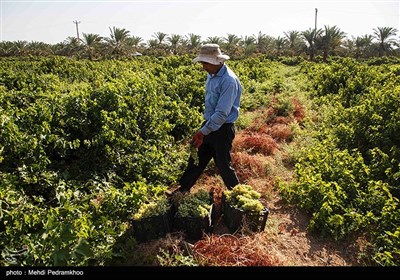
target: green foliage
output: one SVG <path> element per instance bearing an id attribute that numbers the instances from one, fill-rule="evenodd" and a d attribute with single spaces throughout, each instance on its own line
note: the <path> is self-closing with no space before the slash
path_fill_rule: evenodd
<path id="1" fill-rule="evenodd" d="M 0 91 L 0 180 L 1 212 L 0 233 L 2 242 L 11 250 L 17 250 L 23 245 L 29 249 L 25 258 L 17 260 L 20 265 L 74 265 L 103 264 L 114 257 L 112 247 L 119 235 L 127 229 L 129 220 L 148 195 L 152 195 L 166 188 L 157 186 L 175 181 L 179 174 L 180 167 L 186 160 L 178 142 L 197 128 L 201 118 L 199 110 L 194 110 L 186 103 L 189 99 L 174 99 L 177 91 L 172 87 L 166 89 L 163 77 L 154 75 L 152 70 L 158 65 L 156 61 L 146 61 L 146 68 L 139 62 L 105 61 L 99 62 L 75 61 L 58 57 L 45 59 L 31 60 L 0 61 L 1 82 Z M 191 103 L 202 103 L 202 96 L 191 96 Z M 166 71 L 172 71 L 179 61 L 174 64 L 165 63 Z M 5 254 L 0 261 L 1 265 L 9 265 L 8 259 Z M 186 75 L 183 79 L 189 84 L 192 79 Z"/>
<path id="2" fill-rule="evenodd" d="M 249 58 L 239 61 L 230 61 L 229 65 L 240 78 L 243 88 L 243 92 L 241 102 L 241 110 L 246 111 L 251 111 L 269 104 L 271 100 L 271 94 L 279 92 L 281 90 L 282 82 L 281 78 L 276 74 L 276 69 L 280 69 L 281 64 L 274 62 L 263 57 L 258 58 Z"/>
<path id="3" fill-rule="evenodd" d="M 398 106 L 399 102 L 399 89 L 398 66 L 391 65 L 371 66 L 348 59 L 340 59 L 328 64 L 314 64 L 302 69 L 310 74 L 310 80 L 314 86 L 314 92 L 318 97 L 315 101 L 320 117 L 316 122 L 307 124 L 308 135 L 312 135 L 313 140 L 296 153 L 296 180 L 288 183 L 282 182 L 278 184 L 283 197 L 290 202 L 298 205 L 312 214 L 308 228 L 313 232 L 339 239 L 343 239 L 363 231 L 368 233 L 372 254 L 368 257 L 380 265 L 400 265 L 398 229 L 400 224 L 399 205 L 399 186 L 398 179 L 400 160 L 398 127 L 400 118 Z"/>
<path id="4" fill-rule="evenodd" d="M 204 87 L 206 76 L 202 68 L 192 62 L 189 56 L 173 56 L 166 58 L 143 57 L 133 60 L 77 61 L 61 57 L 26 59 L 0 59 L 0 233 L 0 238 L 9 252 L 28 247 L 25 257 L 14 260 L 3 252 L 0 265 L 100 265 L 112 262 L 112 258 L 120 258 L 123 251 L 117 251 L 119 237 L 128 229 L 129 221 L 149 197 L 159 197 L 164 187 L 176 181 L 189 153 L 182 145 L 201 124 L 204 99 Z M 274 90 L 274 69 L 278 64 L 262 58 L 245 60 L 239 63 L 233 60 L 229 62 L 240 77 L 246 93 L 251 84 L 260 92 L 249 101 L 249 108 L 256 108 L 268 102 L 267 93 Z M 186 212 L 198 211 L 202 217 L 210 208 L 208 199 L 205 207 Z"/>
<path id="5" fill-rule="evenodd" d="M 290 115 L 293 111 L 293 104 L 291 101 L 291 99 L 284 95 L 279 95 L 277 96 L 276 97 L 276 103 L 274 106 L 274 107 L 276 110 L 276 116 L 282 116 L 286 117 Z"/>
<path id="6" fill-rule="evenodd" d="M 378 231 L 383 233 L 377 237 L 376 244 L 374 248 L 374 254 L 373 258 L 378 264 L 386 266 L 391 266 L 396 265 L 397 267 L 400 263 L 400 220 L 400 212 L 399 201 L 397 198 L 389 197 L 391 198 L 387 201 L 382 209 L 382 221 L 378 226 Z"/>
<path id="7" fill-rule="evenodd" d="M 91 180 L 84 185 L 70 185 L 60 181 L 55 190 L 55 201 L 50 205 L 38 196 L 28 197 L 19 190 L 8 184 L 12 178 L 4 178 L 1 188 L 1 199 L 3 206 L 2 212 L 5 230 L 4 232 L 0 232 L 1 238 L 9 248 L 18 248 L 22 245 L 29 247 L 29 251 L 25 258 L 20 260 L 19 265 L 101 265 L 113 257 L 112 253 L 112 247 L 120 233 L 126 230 L 128 226 L 127 222 L 142 201 L 150 193 L 160 193 L 163 188 L 147 186 L 141 183 L 126 184 L 123 188 L 116 188 L 107 182 Z M 0 262 L 4 265 L 10 265 L 5 258 Z"/>
<path id="8" fill-rule="evenodd" d="M 128 253 L 119 249 L 119 240 L 127 231 L 130 219 L 150 197 L 161 197 L 164 189 L 178 178 L 190 152 L 182 144 L 201 124 L 204 99 L 205 72 L 188 56 L 165 58 L 142 57 L 127 61 L 76 61 L 61 57 L 26 59 L 0 59 L 0 236 L 4 249 L 1 253 L 0 265 L 50 266 L 55 265 L 103 265 Z M 287 64 L 300 63 L 301 74 L 308 76 L 308 81 L 298 81 L 309 86 L 314 107 L 314 117 L 302 124 L 303 145 L 294 153 L 296 178 L 292 183 L 278 183 L 283 197 L 311 213 L 309 229 L 314 232 L 339 239 L 364 231 L 368 233 L 373 261 L 381 265 L 399 265 L 399 229 L 400 125 L 399 97 L 400 87 L 400 69 L 397 62 L 383 59 L 361 63 L 351 59 L 336 59 L 326 63 L 299 62 L 295 59 L 281 58 Z M 240 78 L 243 85 L 242 112 L 252 113 L 255 109 L 272 104 L 280 117 L 289 114 L 295 109 L 287 96 L 287 82 L 278 74 L 283 64 L 261 57 L 226 62 Z M 204 204 L 196 200 L 187 204 L 184 215 L 207 215 L 210 208 L 210 196 L 204 194 Z M 169 259 L 166 254 L 164 260 L 176 264 L 189 264 L 193 261 L 180 254 Z M 248 197 L 239 201 L 250 208 L 263 206 L 249 203 Z M 243 119 L 241 126 L 246 127 L 247 120 Z"/>
<path id="9" fill-rule="evenodd" d="M 188 256 L 181 253 L 177 253 L 175 252 L 171 253 L 161 248 L 160 249 L 160 253 L 156 256 L 159 264 L 162 266 L 166 266 L 170 267 L 177 266 L 197 266 L 199 265 L 195 259 L 190 255 Z"/>
<path id="10" fill-rule="evenodd" d="M 241 109 L 243 109 L 243 111 L 252 111 L 267 105 L 270 104 L 271 98 L 271 96 L 263 92 L 255 92 L 253 93 L 245 93 L 242 95 L 241 104 Z"/>
<path id="11" fill-rule="evenodd" d="M 293 56 L 289 57 L 285 56 L 281 56 L 279 57 L 278 58 L 279 62 L 280 62 L 285 65 L 292 66 L 301 64 L 304 60 L 304 58 L 300 56 Z"/>

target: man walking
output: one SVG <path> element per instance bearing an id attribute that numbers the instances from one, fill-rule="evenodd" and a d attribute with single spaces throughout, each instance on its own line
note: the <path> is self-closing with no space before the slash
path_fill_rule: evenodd
<path id="1" fill-rule="evenodd" d="M 179 181 L 180 185 L 179 192 L 187 192 L 196 182 L 212 158 L 213 158 L 226 187 L 230 190 L 239 183 L 234 169 L 231 164 L 231 151 L 232 145 L 235 135 L 235 129 L 234 122 L 238 119 L 242 87 L 240 81 L 236 75 L 225 63 L 229 56 L 222 54 L 219 45 L 215 44 L 207 44 L 201 47 L 200 54 L 192 61 L 202 63 L 203 68 L 207 73 L 204 119 L 202 126 L 195 134 L 192 139 L 191 144 L 198 149 L 198 165 L 191 156 L 185 171 Z"/>

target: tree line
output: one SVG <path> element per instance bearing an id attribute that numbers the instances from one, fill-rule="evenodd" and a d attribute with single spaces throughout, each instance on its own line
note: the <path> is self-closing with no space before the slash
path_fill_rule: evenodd
<path id="1" fill-rule="evenodd" d="M 347 38 L 346 33 L 336 26 L 325 26 L 320 29 L 310 28 L 304 31 L 296 31 L 292 30 L 285 32 L 283 36 L 274 37 L 264 34 L 260 30 L 259 34 L 248 36 L 239 36 L 228 33 L 226 37 L 214 36 L 202 40 L 201 36 L 191 33 L 184 36 L 177 34 L 168 34 L 156 31 L 146 43 L 142 37 L 130 35 L 130 31 L 124 28 L 109 27 L 109 37 L 103 37 L 98 34 L 88 33 L 82 33 L 82 38 L 74 37 L 69 37 L 62 42 L 55 44 L 48 44 L 43 42 L 33 41 L 29 42 L 21 40 L 0 42 L 0 57 L 19 56 L 44 56 L 57 55 L 91 60 L 121 58 L 125 58 L 140 55 L 164 56 L 173 55 L 192 54 L 197 52 L 201 45 L 207 43 L 215 43 L 220 45 L 224 52 L 234 58 L 242 58 L 260 54 L 266 54 L 272 57 L 287 56 L 301 56 L 312 61 L 317 56 L 321 56 L 325 62 L 330 55 L 359 58 L 366 58 L 388 56 L 400 56 L 400 39 L 396 38 L 398 30 L 392 27 L 378 27 L 373 29 L 373 34 L 366 34 L 362 36 Z"/>

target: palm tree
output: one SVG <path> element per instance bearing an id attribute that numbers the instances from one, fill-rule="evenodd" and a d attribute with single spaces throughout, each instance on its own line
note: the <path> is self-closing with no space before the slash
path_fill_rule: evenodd
<path id="1" fill-rule="evenodd" d="M 27 41 L 23 41 L 19 40 L 15 42 L 14 43 L 14 47 L 16 55 L 21 56 L 23 56 L 27 54 L 29 50 L 28 47 L 28 43 Z"/>
<path id="2" fill-rule="evenodd" d="M 141 45 L 140 44 L 143 40 L 144 39 L 139 36 L 133 36 L 129 38 L 132 44 L 132 46 L 135 46 L 133 47 L 137 48 Z"/>
<path id="3" fill-rule="evenodd" d="M 237 35 L 233 34 L 227 34 L 227 37 L 223 39 L 227 42 L 225 43 L 223 43 L 223 48 L 225 48 L 226 52 L 233 56 L 235 55 L 239 45 L 240 39 Z"/>
<path id="4" fill-rule="evenodd" d="M 324 35 L 317 41 L 318 45 L 319 46 L 320 46 L 323 52 L 323 61 L 325 61 L 326 63 L 329 53 L 333 51 L 342 44 L 342 41 L 345 37 L 345 33 L 335 26 L 331 27 L 329 26 L 325 26 Z"/>
<path id="5" fill-rule="evenodd" d="M 374 37 L 378 40 L 379 48 L 379 56 L 385 55 L 385 54 L 389 53 L 392 49 L 392 45 L 396 45 L 396 40 L 389 37 L 396 36 L 398 30 L 394 28 L 390 27 L 378 27 L 375 29 L 373 29 L 374 33 Z"/>
<path id="6" fill-rule="evenodd" d="M 256 49 L 256 39 L 252 36 L 245 36 L 245 37 L 241 39 L 241 43 L 244 49 L 244 55 L 247 57 L 253 54 Z"/>
<path id="7" fill-rule="evenodd" d="M 130 36 L 132 37 L 128 37 L 126 41 L 126 44 L 129 48 L 133 55 L 141 55 L 142 51 L 143 53 L 144 47 L 143 38 L 142 38 L 139 36 Z"/>
<path id="8" fill-rule="evenodd" d="M 196 35 L 192 33 L 190 33 L 186 36 L 185 45 L 187 46 L 189 54 L 190 53 L 198 52 L 197 51 L 201 44 L 201 37 L 200 35 Z"/>
<path id="9" fill-rule="evenodd" d="M 148 48 L 153 49 L 154 49 L 159 45 L 159 41 L 155 39 L 149 39 L 147 42 L 147 44 Z"/>
<path id="10" fill-rule="evenodd" d="M 284 34 L 288 43 L 289 43 L 289 55 L 291 56 L 296 54 L 297 53 L 296 48 L 297 47 L 299 43 L 298 44 L 300 32 L 296 31 L 287 31 L 289 32 L 284 32 Z"/>
<path id="11" fill-rule="evenodd" d="M 276 40 L 275 41 L 275 45 L 278 57 L 279 56 L 280 56 L 287 43 L 287 40 L 286 39 L 279 36 L 278 36 Z"/>
<path id="12" fill-rule="evenodd" d="M 167 34 L 162 32 L 156 32 L 151 36 L 155 39 L 152 39 L 148 40 L 148 46 L 152 49 L 148 51 L 154 55 L 159 56 L 167 55 L 167 45 L 163 42 L 166 40 L 167 36 Z"/>
<path id="13" fill-rule="evenodd" d="M 223 43 L 223 39 L 222 38 L 218 36 L 213 36 L 215 37 L 208 37 L 204 43 L 216 44 L 221 45 Z"/>
<path id="14" fill-rule="evenodd" d="M 4 41 L 0 42 L 0 56 L 9 56 L 13 55 L 13 53 L 14 43 L 10 41 Z"/>
<path id="15" fill-rule="evenodd" d="M 322 34 L 322 30 L 320 29 L 313 29 L 309 28 L 308 30 L 302 32 L 301 34 L 308 44 L 308 50 L 311 62 L 312 60 L 313 62 L 316 52 L 316 46 L 315 44 L 318 39 L 321 35 Z"/>
<path id="16" fill-rule="evenodd" d="M 109 26 L 110 33 L 110 37 L 105 39 L 110 45 L 112 49 L 111 51 L 111 55 L 115 55 L 119 56 L 124 54 L 124 49 L 126 41 L 129 37 L 129 35 L 130 31 L 129 31 L 124 28 L 119 28 L 113 27 L 113 29 L 112 30 Z"/>
<path id="17" fill-rule="evenodd" d="M 45 56 L 52 52 L 50 50 L 50 45 L 43 42 L 33 41 L 32 41 L 27 45 L 30 54 L 38 56 Z"/>
<path id="18" fill-rule="evenodd" d="M 264 54 L 267 53 L 268 49 L 269 48 L 273 48 L 274 42 L 274 38 L 272 37 L 261 33 L 261 30 L 256 37 L 254 34 L 253 36 L 256 40 L 255 44 L 257 45 L 257 51 Z"/>
<path id="19" fill-rule="evenodd" d="M 93 60 L 93 56 L 97 47 L 98 47 L 103 38 L 100 35 L 96 34 L 88 33 L 90 34 L 83 33 L 83 39 L 81 39 L 84 45 L 89 58 L 89 60 Z"/>
<path id="20" fill-rule="evenodd" d="M 50 45 L 50 53 L 54 55 L 68 55 L 64 52 L 66 52 L 66 48 L 67 44 L 66 41 L 65 41 L 52 45 Z"/>
<path id="21" fill-rule="evenodd" d="M 357 58 L 360 57 L 367 57 L 372 54 L 370 53 L 372 52 L 371 48 L 373 44 L 373 37 L 372 35 L 368 35 L 366 34 L 365 36 L 359 37 L 356 38 L 354 43 L 355 45 L 355 55 Z"/>
<path id="22" fill-rule="evenodd" d="M 78 54 L 81 48 L 80 40 L 76 37 L 66 37 L 68 38 L 64 41 L 64 45 L 65 47 L 61 51 L 62 54 L 70 57 Z"/>
<path id="23" fill-rule="evenodd" d="M 157 32 L 153 34 L 152 37 L 153 37 L 158 41 L 158 45 L 163 45 L 163 43 L 167 36 L 167 34 L 162 32 Z"/>
<path id="24" fill-rule="evenodd" d="M 182 36 L 177 34 L 172 34 L 171 36 L 167 37 L 167 41 L 170 43 L 170 46 L 174 55 L 178 54 L 178 51 L 179 45 L 182 40 Z"/>

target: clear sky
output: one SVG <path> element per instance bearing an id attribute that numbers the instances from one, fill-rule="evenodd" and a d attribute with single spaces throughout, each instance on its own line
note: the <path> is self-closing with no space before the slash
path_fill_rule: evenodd
<path id="1" fill-rule="evenodd" d="M 315 20 L 319 29 L 325 26 L 336 26 L 346 33 L 348 38 L 373 34 L 373 29 L 379 27 L 392 27 L 398 30 L 397 39 L 400 39 L 400 0 L 386 0 L 364 1 L 359 0 L 311 1 L 302 0 L 294 1 L 282 0 L 278 1 L 270 0 L 222 0 L 218 1 L 206 0 L 200 0 L 118 1 L 82 1 L 77 0 L 63 1 L 56 0 L 50 1 L 33 0 L 29 1 L 17 0 L 0 0 L 0 41 L 15 41 L 19 40 L 38 41 L 53 44 L 61 42 L 70 37 L 76 37 L 77 30 L 74 21 L 79 22 L 78 27 L 79 33 L 93 33 L 105 37 L 110 37 L 110 27 L 124 28 L 129 31 L 131 35 L 142 37 L 145 42 L 153 37 L 156 32 L 162 32 L 169 35 L 176 34 L 184 36 L 190 33 L 200 35 L 202 40 L 215 36 L 225 37 L 229 34 L 234 34 L 238 36 L 247 36 L 256 35 L 260 32 L 274 37 L 283 36 L 285 31 L 302 31 L 315 27 Z"/>

